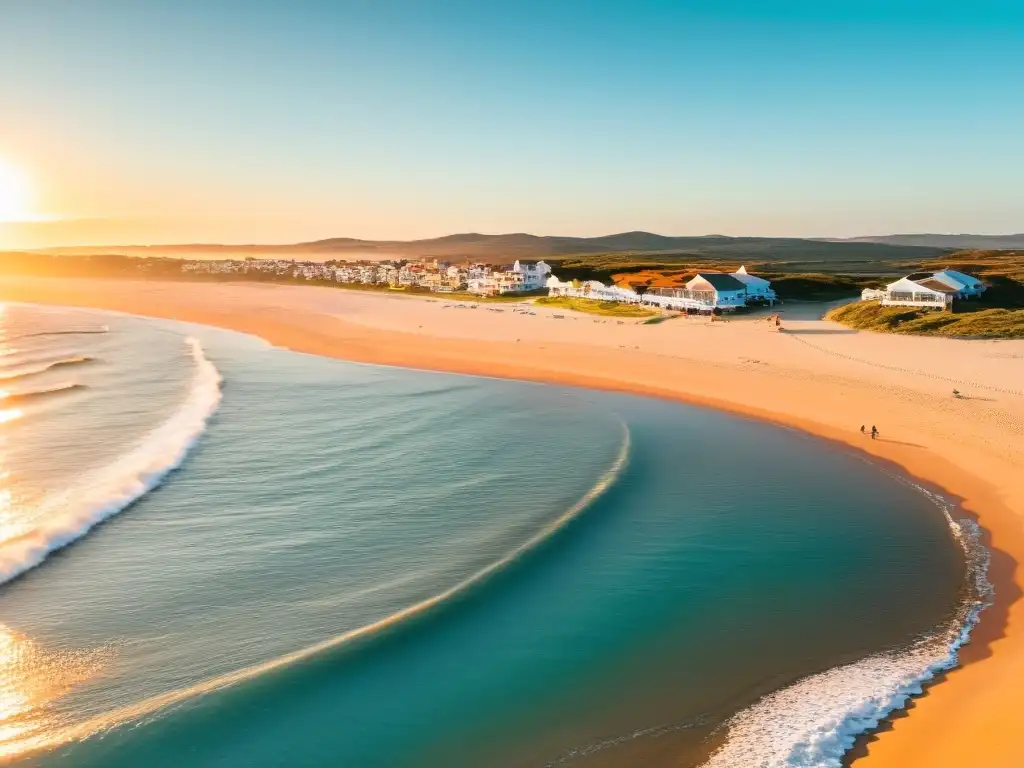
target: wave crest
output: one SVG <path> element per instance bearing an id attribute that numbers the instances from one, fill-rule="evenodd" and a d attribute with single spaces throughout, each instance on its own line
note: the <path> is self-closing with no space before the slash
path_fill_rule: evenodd
<path id="1" fill-rule="evenodd" d="M 987 577 L 990 555 L 981 542 L 981 528 L 971 520 L 954 520 L 945 499 L 905 479 L 942 509 L 955 539 L 967 555 L 968 585 L 972 593 L 949 623 L 905 649 L 882 653 L 808 677 L 766 696 L 727 721 L 728 739 L 702 768 L 841 768 L 844 756 L 854 745 L 858 737 L 878 727 L 891 713 L 904 708 L 911 697 L 922 694 L 926 682 L 957 664 L 959 649 L 966 643 L 983 610 L 992 603 L 994 591 Z"/>
<path id="2" fill-rule="evenodd" d="M 88 388 L 84 384 L 72 382 L 67 382 L 44 389 L 9 392 L 5 391 L 0 391 L 0 400 L 5 406 L 18 404 L 39 399 L 44 399 L 53 396 L 67 393 Z"/>
<path id="3" fill-rule="evenodd" d="M 506 554 L 440 592 L 372 623 L 356 628 L 270 660 L 211 678 L 187 688 L 170 691 L 117 709 L 39 739 L 27 739 L 13 745 L 19 752 L 50 747 L 74 739 L 81 739 L 132 720 L 139 720 L 159 710 L 175 706 L 187 700 L 219 691 L 256 678 L 267 673 L 313 657 L 361 638 L 367 637 L 427 613 L 481 585 L 508 566 L 564 529 L 576 519 L 614 484 L 628 464 L 631 451 L 632 439 L 628 426 L 622 421 L 623 437 L 618 454 L 612 463 L 583 496 L 559 516 L 546 524 L 525 541 Z"/>
<path id="4" fill-rule="evenodd" d="M 214 365 L 207 359 L 199 342 L 189 337 L 187 342 L 195 365 L 195 373 L 189 393 L 177 411 L 165 422 L 148 433 L 137 446 L 114 462 L 66 491 L 44 500 L 40 516 L 41 522 L 33 529 L 0 543 L 0 583 L 6 582 L 43 562 L 49 554 L 68 545 L 86 535 L 95 525 L 125 509 L 161 483 L 168 474 L 180 466 L 206 427 L 208 421 L 220 404 L 222 377 Z"/>
<path id="5" fill-rule="evenodd" d="M 53 359 L 37 362 L 33 362 L 19 366 L 11 371 L 4 371 L 0 376 L 0 381 L 5 382 L 12 381 L 40 374 L 50 370 L 86 364 L 95 362 L 96 358 L 88 356 L 74 356 L 60 359 Z"/>

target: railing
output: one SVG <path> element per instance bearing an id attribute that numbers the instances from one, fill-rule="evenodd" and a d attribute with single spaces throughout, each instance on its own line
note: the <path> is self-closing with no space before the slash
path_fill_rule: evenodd
<path id="1" fill-rule="evenodd" d="M 600 289 L 589 289 L 564 286 L 550 288 L 551 295 L 584 298 L 600 301 L 613 301 L 630 304 L 640 304 L 660 307 L 664 309 L 687 309 L 707 311 L 713 309 L 715 305 L 713 301 L 707 302 L 687 297 L 671 295 L 662 295 L 649 292 L 641 294 L 628 290 L 612 286 L 605 287 Z"/>
<path id="2" fill-rule="evenodd" d="M 952 296 L 944 294 L 908 292 L 889 292 L 882 295 L 881 306 L 910 306 L 931 307 L 944 309 L 952 304 Z"/>

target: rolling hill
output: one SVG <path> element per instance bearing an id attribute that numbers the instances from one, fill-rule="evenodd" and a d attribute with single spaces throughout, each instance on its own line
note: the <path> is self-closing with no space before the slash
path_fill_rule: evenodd
<path id="1" fill-rule="evenodd" d="M 1024 248 L 1024 233 L 1003 235 L 951 234 L 901 234 L 878 236 L 867 236 L 841 240 L 833 240 L 829 242 L 850 242 L 873 243 L 902 246 L 930 247 L 961 250 L 972 249 L 995 250 L 1014 250 Z"/>
<path id="2" fill-rule="evenodd" d="M 231 245 L 209 244 L 143 246 L 95 246 L 46 249 L 47 253 L 64 255 L 119 254 L 138 256 L 212 259 L 249 256 L 326 260 L 335 259 L 382 259 L 420 257 L 456 260 L 509 261 L 519 258 L 541 258 L 556 260 L 587 255 L 620 254 L 657 257 L 662 261 L 710 258 L 741 262 L 745 260 L 800 263 L 887 262 L 929 258 L 943 253 L 945 248 L 858 241 L 833 241 L 791 238 L 704 236 L 677 237 L 634 231 L 598 237 L 541 236 L 524 233 L 498 234 L 465 233 L 430 239 L 406 241 L 373 241 L 348 238 L 336 238 L 286 245 Z"/>

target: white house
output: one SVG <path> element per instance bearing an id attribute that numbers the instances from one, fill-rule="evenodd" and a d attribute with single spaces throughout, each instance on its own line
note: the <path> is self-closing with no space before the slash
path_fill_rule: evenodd
<path id="1" fill-rule="evenodd" d="M 750 300 L 766 302 L 772 304 L 776 299 L 776 293 L 771 287 L 771 283 L 767 280 L 748 273 L 745 266 L 741 266 L 731 275 L 745 285 L 749 304 Z"/>
<path id="2" fill-rule="evenodd" d="M 862 300 L 879 300 L 883 306 L 905 306 L 947 309 L 951 307 L 954 299 L 965 299 L 978 296 L 987 289 L 978 278 L 951 270 L 943 270 L 938 272 L 925 272 L 913 273 L 887 285 L 884 290 L 865 289 L 862 293 Z"/>
<path id="3" fill-rule="evenodd" d="M 710 311 L 714 309 L 733 310 L 751 303 L 774 302 L 776 293 L 771 289 L 769 281 L 747 274 L 744 267 L 733 274 L 706 272 L 699 274 L 682 287 L 650 287 L 642 294 L 632 289 L 615 285 L 606 286 L 598 281 L 580 281 L 564 282 L 552 275 L 546 283 L 551 296 L 567 296 L 656 306 L 670 310 L 683 310 Z"/>
<path id="4" fill-rule="evenodd" d="M 686 296 L 720 309 L 733 309 L 747 305 L 747 286 L 735 276 L 730 274 L 714 272 L 701 272 L 685 284 Z"/>
<path id="5" fill-rule="evenodd" d="M 472 281 L 486 278 L 490 276 L 491 272 L 491 267 L 485 264 L 478 263 L 476 264 L 471 264 L 467 270 L 467 279 Z"/>
<path id="6" fill-rule="evenodd" d="M 551 273 L 551 267 L 542 261 L 517 260 L 511 268 L 498 268 L 493 270 L 483 265 L 473 265 L 468 271 L 468 291 L 481 295 L 492 295 L 527 292 L 544 288 Z"/>
<path id="7" fill-rule="evenodd" d="M 622 303 L 640 304 L 645 297 L 630 288 L 623 287 L 616 285 L 605 285 L 599 281 L 594 280 L 586 281 L 562 281 L 553 275 L 547 279 L 546 284 L 550 296 L 556 296 L 586 298 L 601 301 L 614 301 Z"/>
<path id="8" fill-rule="evenodd" d="M 543 261 L 521 260 L 517 260 L 514 264 L 511 271 L 522 276 L 522 290 L 527 291 L 537 290 L 545 287 L 548 277 L 551 273 L 551 268 Z"/>
<path id="9" fill-rule="evenodd" d="M 467 288 L 470 293 L 487 296 L 498 294 L 498 280 L 491 274 L 486 276 L 468 278 Z"/>

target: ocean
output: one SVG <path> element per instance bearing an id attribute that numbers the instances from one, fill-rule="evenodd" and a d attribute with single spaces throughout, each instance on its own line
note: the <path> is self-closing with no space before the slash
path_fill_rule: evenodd
<path id="1" fill-rule="evenodd" d="M 572 388 L 354 364 L 275 349 L 258 339 L 215 329 L 94 311 L 8 304 L 0 319 L 0 756 L 38 766 L 693 766 L 755 768 L 838 766 L 852 742 L 948 665 L 990 595 L 977 529 L 951 503 L 859 455 L 793 430 L 673 402 Z"/>

